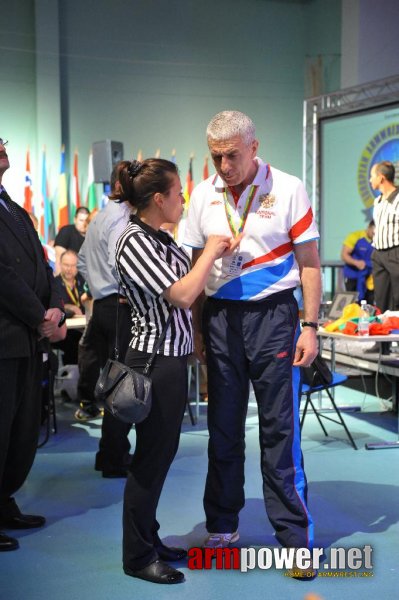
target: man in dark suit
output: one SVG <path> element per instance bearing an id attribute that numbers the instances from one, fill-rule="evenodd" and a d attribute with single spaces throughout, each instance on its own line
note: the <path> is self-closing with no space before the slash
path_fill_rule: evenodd
<path id="1" fill-rule="evenodd" d="M 3 174 L 10 166 L 5 146 L 7 142 L 0 138 L 0 529 L 22 529 L 39 527 L 45 524 L 45 517 L 22 514 L 12 496 L 23 484 L 33 463 L 39 436 L 41 413 L 41 395 L 43 352 L 46 348 L 47 338 L 55 341 L 65 336 L 63 305 L 51 269 L 45 259 L 43 250 L 28 213 L 11 199 L 2 185 Z M 0 551 L 16 550 L 19 545 L 16 539 L 0 532 Z"/>

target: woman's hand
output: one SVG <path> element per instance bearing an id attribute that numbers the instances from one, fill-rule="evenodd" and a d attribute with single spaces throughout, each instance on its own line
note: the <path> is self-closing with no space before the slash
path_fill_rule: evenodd
<path id="1" fill-rule="evenodd" d="M 210 235 L 207 240 L 203 253 L 205 253 L 211 256 L 213 260 L 215 260 L 223 256 L 228 256 L 232 254 L 239 244 L 243 236 L 242 233 L 234 238 L 222 235 Z"/>
<path id="2" fill-rule="evenodd" d="M 243 237 L 244 233 L 242 232 L 235 237 L 233 238 L 229 238 L 230 242 L 229 246 L 223 254 L 222 256 L 229 256 L 234 253 L 234 252 L 239 245 Z"/>

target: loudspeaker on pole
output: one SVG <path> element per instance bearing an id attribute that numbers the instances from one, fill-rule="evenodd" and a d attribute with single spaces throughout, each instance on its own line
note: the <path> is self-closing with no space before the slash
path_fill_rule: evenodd
<path id="1" fill-rule="evenodd" d="M 92 145 L 94 179 L 98 183 L 106 183 L 110 181 L 111 173 L 115 164 L 122 160 L 123 160 L 123 143 L 110 140 L 103 140 L 105 141 L 94 142 Z"/>

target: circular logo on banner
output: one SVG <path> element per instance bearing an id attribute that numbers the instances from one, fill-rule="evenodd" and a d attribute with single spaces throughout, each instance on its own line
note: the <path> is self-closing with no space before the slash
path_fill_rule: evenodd
<path id="1" fill-rule="evenodd" d="M 357 177 L 358 185 L 358 190 L 363 202 L 365 208 L 369 208 L 373 205 L 375 196 L 379 194 L 373 191 L 369 182 L 371 168 L 376 163 L 383 161 L 391 161 L 395 167 L 395 184 L 399 185 L 399 123 L 391 123 L 380 130 L 373 136 L 364 149 L 359 160 Z"/>

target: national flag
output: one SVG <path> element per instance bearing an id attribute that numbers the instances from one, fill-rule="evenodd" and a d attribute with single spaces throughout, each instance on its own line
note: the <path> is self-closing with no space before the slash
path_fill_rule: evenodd
<path id="1" fill-rule="evenodd" d="M 60 175 L 59 179 L 58 200 L 58 229 L 68 224 L 69 224 L 68 196 L 67 191 L 67 184 L 65 168 L 65 145 L 62 145 L 61 152 L 61 156 Z"/>
<path id="2" fill-rule="evenodd" d="M 187 173 L 185 186 L 183 194 L 184 198 L 186 202 L 186 206 L 189 206 L 188 205 L 192 191 L 194 187 L 193 172 L 193 154 L 190 158 L 189 165 L 188 173 Z"/>
<path id="3" fill-rule="evenodd" d="M 208 179 L 209 175 L 208 162 L 208 155 L 206 155 L 204 159 L 203 174 L 203 180 Z"/>
<path id="4" fill-rule="evenodd" d="M 45 242 L 48 242 L 50 238 L 49 233 L 50 229 L 51 219 L 50 203 L 48 189 L 47 173 L 46 164 L 46 152 L 45 147 L 43 147 L 42 158 L 42 170 L 41 193 L 41 205 L 39 225 L 39 231 L 42 238 Z"/>
<path id="5" fill-rule="evenodd" d="M 86 205 L 90 212 L 98 207 L 97 204 L 97 199 L 96 186 L 94 178 L 93 159 L 93 155 L 91 151 L 89 155 L 88 172 L 88 187 L 87 192 Z"/>
<path id="6" fill-rule="evenodd" d="M 54 209 L 54 204 L 52 200 L 51 199 L 51 195 L 49 190 L 48 200 L 49 210 L 49 235 L 48 233 L 49 240 L 54 240 L 56 236 L 56 227 Z"/>
<path id="7" fill-rule="evenodd" d="M 155 153 L 154 157 L 156 158 L 160 158 L 161 153 L 160 148 L 158 148 Z"/>
<path id="8" fill-rule="evenodd" d="M 78 164 L 78 153 L 76 149 L 74 153 L 73 176 L 72 180 L 71 201 L 71 210 L 73 213 L 72 217 L 74 216 L 76 209 L 81 206 L 81 199 L 79 187 Z"/>
<path id="9" fill-rule="evenodd" d="M 26 156 L 26 168 L 25 177 L 24 200 L 24 206 L 23 206 L 26 211 L 31 213 L 33 209 L 32 204 L 33 191 L 32 190 L 32 183 L 30 165 L 30 153 L 28 148 Z"/>

